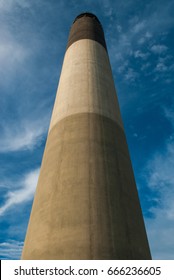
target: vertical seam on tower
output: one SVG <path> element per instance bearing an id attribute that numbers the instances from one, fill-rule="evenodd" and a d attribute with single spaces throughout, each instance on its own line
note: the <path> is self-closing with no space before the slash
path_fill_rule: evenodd
<path id="1" fill-rule="evenodd" d="M 113 238 L 113 230 L 111 221 L 112 219 L 112 213 L 110 205 L 110 191 L 108 187 L 109 180 L 108 179 L 108 169 L 107 165 L 106 148 L 105 141 L 104 136 L 105 138 L 104 134 L 104 130 L 103 121 L 102 115 L 100 115 L 101 124 L 103 139 L 103 148 L 104 160 L 104 164 L 106 172 L 106 188 L 105 186 L 106 191 L 105 191 L 107 199 L 107 205 L 109 212 L 108 210 L 109 215 L 109 219 L 108 219 L 110 230 L 110 234 L 109 236 L 111 240 L 112 246 L 112 248 L 113 254 L 115 250 Z"/>
<path id="2" fill-rule="evenodd" d="M 97 95 L 97 99 L 101 113 L 96 115 L 100 116 L 99 117 L 102 133 L 103 141 L 103 146 L 102 144 L 103 149 L 104 165 L 105 169 L 104 167 L 106 178 L 106 184 L 105 188 L 106 200 L 107 205 L 109 214 L 108 221 L 110 229 L 110 234 L 108 234 L 109 244 L 111 246 L 112 243 L 112 248 L 110 249 L 114 251 L 113 234 L 111 222 L 112 218 L 112 215 L 110 207 L 110 202 L 109 195 L 108 190 L 109 192 L 108 185 L 108 178 L 107 169 L 106 156 L 106 152 L 104 132 L 103 120 L 103 116 L 102 112 L 103 112 L 102 104 L 101 100 L 102 100 L 101 94 L 102 94 L 100 82 L 99 71 L 98 73 L 97 56 L 96 49 L 94 50 L 95 54 L 95 62 L 96 60 L 95 67 L 95 72 L 96 78 L 95 76 L 97 83 L 97 87 L 98 87 L 96 91 Z M 111 241 L 111 245 L 110 242 L 110 240 Z M 100 68 L 100 65 L 99 66 Z"/>
<path id="3" fill-rule="evenodd" d="M 91 138 L 90 127 L 90 111 L 87 115 L 88 123 L 88 127 L 89 135 L 88 139 L 89 151 L 89 181 L 88 185 L 89 191 L 89 234 L 90 250 L 89 255 L 90 253 L 90 259 L 94 259 L 93 246 L 92 225 L 92 217 L 91 213 L 92 209 L 91 202 L 91 169 L 90 157 L 91 153 L 91 141 L 90 136 Z M 88 41 L 87 56 L 87 62 L 86 60 L 87 68 L 87 75 L 88 75 L 87 80 L 87 84 L 88 102 L 88 109 L 89 107 L 89 70 L 90 72 L 89 65 L 88 53 L 89 49 L 89 43 Z"/>
<path id="4" fill-rule="evenodd" d="M 110 194 L 108 186 L 108 176 L 106 158 L 106 152 L 105 154 L 106 149 L 105 145 L 104 128 L 103 124 L 102 105 L 100 93 L 101 95 L 100 91 L 98 94 L 99 106 L 101 106 L 101 114 L 99 114 L 99 118 L 101 123 L 102 133 L 103 139 L 103 143 L 102 148 L 103 146 L 104 161 L 104 165 L 106 172 L 106 183 L 105 192 L 107 199 L 107 205 L 109 212 L 108 210 L 109 215 L 109 219 L 108 219 L 110 230 L 110 234 L 108 235 L 109 239 L 111 239 L 112 248 L 113 254 L 115 250 L 114 246 L 113 235 L 112 225 L 111 223 L 112 217 L 112 213 L 110 205 L 110 197 L 109 199 Z M 96 74 L 97 84 L 100 84 L 98 71 L 98 67 L 96 67 Z"/>
<path id="5" fill-rule="evenodd" d="M 116 158 L 118 169 L 118 174 L 120 185 L 120 198 L 124 197 L 123 196 L 122 194 L 123 192 L 123 184 L 121 178 L 121 174 L 120 163 L 118 157 L 119 159 L 118 155 L 119 151 L 118 153 L 118 149 L 116 149 Z M 123 220 L 125 225 L 125 230 L 127 234 L 127 238 L 129 244 L 130 243 L 129 232 L 129 228 L 127 223 L 127 219 L 124 218 Z M 127 214 L 125 210 L 125 207 L 122 207 L 124 216 L 125 218 L 127 215 Z M 124 202 L 121 198 L 121 207 L 123 204 L 124 206 Z M 129 256 L 125 259 L 130 259 Z M 131 250 L 131 254 L 132 256 L 132 252 Z M 119 257 L 121 259 L 122 259 L 122 255 L 121 258 Z M 123 133 L 124 135 L 124 132 Z"/>
<path id="6" fill-rule="evenodd" d="M 63 122 L 62 137 L 63 135 L 62 140 L 62 145 L 61 152 L 60 154 L 62 155 L 63 154 L 65 141 L 64 142 L 65 134 L 65 125 L 66 121 L 64 122 Z M 60 181 L 58 177 L 58 175 L 55 177 L 57 178 L 56 182 L 57 182 L 56 186 L 56 190 L 57 192 L 60 185 L 60 189 L 58 190 L 62 191 L 62 183 L 60 183 Z M 62 161 L 63 157 L 61 156 L 60 156 L 61 160 L 60 165 L 59 163 L 59 168 L 57 168 L 57 171 L 61 169 Z M 52 230 L 51 226 L 50 228 L 50 232 Z M 59 122 L 59 121 L 56 123 L 56 126 Z M 60 172 L 57 172 L 57 174 L 60 174 Z M 58 167 L 58 164 L 55 165 Z M 61 229 L 62 231 L 62 227 L 60 227 Z M 64 256 L 64 251 L 63 254 Z M 57 134 L 56 135 L 57 137 Z M 57 161 L 56 162 L 57 164 Z"/>

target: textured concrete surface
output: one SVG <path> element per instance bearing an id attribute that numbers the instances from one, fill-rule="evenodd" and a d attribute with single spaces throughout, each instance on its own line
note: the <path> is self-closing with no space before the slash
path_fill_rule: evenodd
<path id="1" fill-rule="evenodd" d="M 97 42 L 89 39 L 82 39 L 84 40 L 79 40 L 73 44 L 67 49 L 64 60 L 55 103 L 50 126 L 50 129 L 61 119 L 73 114 L 85 112 L 93 112 L 101 114 L 110 118 L 122 124 L 119 107 L 114 84 L 110 65 L 107 53 L 103 46 Z"/>
<path id="2" fill-rule="evenodd" d="M 122 122 L 107 51 L 99 41 L 88 38 L 79 40 L 77 35 L 77 41 L 71 42 L 71 35 L 69 39 L 70 44 L 66 52 L 63 65 L 45 149 L 38 183 L 23 250 L 22 259 L 147 259 L 151 258 L 135 182 Z M 102 32 L 96 36 L 103 36 Z M 78 25 L 78 19 L 74 24 Z"/>
<path id="3" fill-rule="evenodd" d="M 93 113 L 83 113 L 70 116 L 58 122 L 51 131 L 48 138 L 42 163 L 41 170 L 24 249 L 23 254 L 23 259 L 149 259 L 148 245 L 136 188 L 123 129 L 117 124 L 109 118 Z"/>

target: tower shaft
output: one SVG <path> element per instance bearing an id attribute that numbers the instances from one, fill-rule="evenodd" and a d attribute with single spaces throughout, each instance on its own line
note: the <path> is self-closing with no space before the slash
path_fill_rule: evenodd
<path id="1" fill-rule="evenodd" d="M 150 253 L 140 205 L 129 154 L 122 122 L 108 55 L 103 32 L 100 22 L 94 15 L 86 13 L 76 18 L 72 26 L 62 68 L 58 89 L 51 120 L 37 187 L 22 255 L 22 259 L 150 259 Z"/>

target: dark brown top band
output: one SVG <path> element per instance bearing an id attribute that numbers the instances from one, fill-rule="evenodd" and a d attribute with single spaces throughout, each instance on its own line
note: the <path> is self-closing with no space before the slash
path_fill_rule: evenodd
<path id="1" fill-rule="evenodd" d="M 76 17 L 71 28 L 68 41 L 67 48 L 73 44 L 75 42 L 82 39 L 89 39 L 94 40 L 101 44 L 106 50 L 107 52 L 107 49 L 105 41 L 103 29 L 101 25 L 101 24 L 96 16 L 90 13 L 83 13 Z"/>

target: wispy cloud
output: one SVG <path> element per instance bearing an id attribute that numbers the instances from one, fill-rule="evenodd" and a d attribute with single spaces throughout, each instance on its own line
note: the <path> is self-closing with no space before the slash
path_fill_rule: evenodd
<path id="1" fill-rule="evenodd" d="M 143 71 L 151 66 L 150 62 L 148 62 L 146 63 L 141 66 L 141 70 Z"/>
<path id="2" fill-rule="evenodd" d="M 39 54 L 43 49 L 41 49 L 43 37 L 34 30 L 34 24 L 25 22 L 22 17 L 20 17 L 22 11 L 29 7 L 32 1 L 8 0 L 6 1 L 0 1 L 0 12 L 4 13 L 1 18 L 0 31 L 1 35 L 0 54 L 0 78 L 1 100 L 0 108 L 1 116 L 0 131 L 1 129 L 0 146 L 0 153 L 15 152 L 23 150 L 30 150 L 41 144 L 46 134 L 48 126 L 51 105 L 50 104 L 50 96 L 54 97 L 54 91 L 52 95 L 44 95 L 48 90 L 45 80 L 45 74 L 50 80 L 49 72 L 51 65 L 49 69 L 41 65 Z M 15 7 L 20 7 L 19 11 Z M 5 13 L 8 8 L 9 13 Z M 46 42 L 45 46 L 49 46 Z M 16 20 L 16 15 L 19 15 Z"/>
<path id="3" fill-rule="evenodd" d="M 158 62 L 154 70 L 154 72 L 159 72 L 163 73 L 164 72 L 168 72 L 168 74 L 174 70 L 174 63 L 171 64 L 171 62 L 166 63 L 164 58 L 164 60 L 160 59 L 158 60 L 161 62 Z"/>
<path id="4" fill-rule="evenodd" d="M 11 123 L 11 122 L 5 125 L 5 123 L 2 124 L 1 129 L 0 149 L 0 153 L 13 152 L 24 150 L 30 150 L 41 144 L 43 139 L 45 139 L 46 134 L 47 130 L 48 120 L 47 121 L 41 120 L 36 120 L 34 123 L 34 120 L 30 121 L 28 120 L 24 121 L 20 120 L 19 123 L 16 121 L 15 123 Z"/>
<path id="5" fill-rule="evenodd" d="M 174 143 L 172 142 L 170 142 L 167 146 L 166 150 L 164 154 L 156 154 L 153 159 L 154 160 L 151 160 L 148 166 L 148 168 L 150 172 L 150 176 L 148 182 L 149 182 L 149 186 L 155 188 L 160 192 L 163 192 L 165 187 L 166 188 L 166 190 L 169 185 L 173 185 L 173 188 L 172 188 L 174 191 L 174 178 L 172 170 L 173 170 L 174 158 Z"/>
<path id="6" fill-rule="evenodd" d="M 139 33 L 146 28 L 146 24 L 147 25 L 145 20 L 141 20 L 143 21 L 139 21 L 136 23 L 135 24 L 132 29 L 132 32 L 135 34 Z"/>
<path id="7" fill-rule="evenodd" d="M 0 66 L 1 64 L 0 71 L 0 86 L 5 86 L 10 83 L 16 84 L 14 80 L 16 75 L 17 70 L 20 71 L 24 71 L 24 66 L 27 62 L 30 57 L 31 59 L 31 49 L 30 49 L 21 42 L 15 38 L 14 34 L 10 34 L 9 30 L 7 30 L 7 28 L 1 26 L 0 29 L 1 36 L 0 53 Z"/>
<path id="8" fill-rule="evenodd" d="M 24 8 L 28 8 L 30 5 L 30 1 L 28 0 L 22 0 L 24 1 L 16 0 L 0 0 L 0 7 L 1 11 L 3 10 L 7 11 L 6 10 L 10 11 L 8 10 L 12 9 L 15 5 L 19 5 L 17 6 Z"/>
<path id="9" fill-rule="evenodd" d="M 11 67 L 15 65 L 17 62 L 17 64 L 24 60 L 28 55 L 29 54 L 29 50 L 25 48 L 17 42 L 11 38 L 8 38 L 8 39 L 1 41 L 0 50 L 0 63 L 5 67 L 9 66 Z"/>
<path id="10" fill-rule="evenodd" d="M 123 73 L 127 68 L 129 64 L 129 62 L 127 60 L 125 61 L 118 67 L 118 71 L 119 73 Z"/>
<path id="11" fill-rule="evenodd" d="M 134 80 L 138 77 L 138 73 L 135 72 L 132 68 L 128 68 L 127 72 L 125 73 L 124 77 L 126 81 L 132 81 L 130 82 L 136 81 Z"/>
<path id="12" fill-rule="evenodd" d="M 153 199 L 157 202 L 149 210 L 154 217 L 150 219 L 146 219 L 147 225 L 147 229 L 152 250 L 154 259 L 174 259 L 174 238 L 173 240 L 174 232 L 174 226 L 173 222 L 174 218 L 174 178 L 173 174 L 174 158 L 174 135 L 172 135 L 167 139 L 165 150 L 157 152 L 149 162 L 148 162 L 146 170 L 146 179 L 148 187 L 156 193 L 156 199 L 154 195 Z M 164 111 L 166 117 L 171 123 L 174 127 L 174 111 L 165 108 Z"/>
<path id="13" fill-rule="evenodd" d="M 160 54 L 166 52 L 168 49 L 168 47 L 164 45 L 154 45 L 151 47 L 151 51 L 156 54 Z"/>
<path id="14" fill-rule="evenodd" d="M 122 26 L 121 21 L 123 19 L 119 19 L 119 24 L 117 24 L 115 28 L 117 32 L 116 33 L 115 39 L 112 39 L 109 46 L 110 48 L 110 53 L 112 57 L 111 62 L 116 70 L 124 60 L 130 60 L 133 53 L 135 58 L 139 58 L 146 59 L 150 56 L 149 49 L 152 55 L 156 55 L 165 54 L 169 50 L 167 46 L 163 43 L 163 44 L 158 43 L 165 35 L 173 25 L 174 20 L 170 12 L 174 4 L 170 3 L 166 3 L 165 8 L 161 1 L 158 6 L 158 8 L 153 0 L 150 5 L 148 4 L 144 6 L 143 16 L 138 14 L 127 21 L 127 26 L 121 27 L 121 33 L 118 29 L 118 25 Z M 127 9 L 131 8 L 132 2 L 130 1 L 126 8 Z M 114 38 L 113 33 L 111 38 Z M 142 47 L 137 50 L 137 48 Z M 109 33 L 108 31 L 109 36 L 111 36 Z"/>
<path id="15" fill-rule="evenodd" d="M 138 44 L 142 45 L 143 44 L 147 42 L 148 40 L 152 38 L 152 34 L 148 31 L 146 31 L 145 34 L 144 33 L 142 37 L 139 38 L 141 39 L 138 39 Z"/>
<path id="16" fill-rule="evenodd" d="M 147 59 L 150 54 L 146 52 L 147 53 L 144 53 L 140 50 L 136 50 L 134 53 L 134 57 L 137 58 L 141 58 L 145 60 Z"/>
<path id="17" fill-rule="evenodd" d="M 173 106 L 170 108 L 164 107 L 163 111 L 164 110 L 165 117 L 170 121 L 170 122 L 174 129 L 174 106 Z"/>
<path id="18" fill-rule="evenodd" d="M 9 240 L 6 242 L 0 243 L 0 257 L 2 260 L 5 259 L 11 259 L 13 260 L 20 259 L 21 254 L 23 246 L 23 242 L 22 242 L 15 240 Z"/>
<path id="19" fill-rule="evenodd" d="M 147 229 L 152 250 L 154 259 L 174 259 L 174 254 L 173 250 L 174 246 L 174 238 L 173 240 L 174 232 L 174 226 L 173 222 L 174 216 L 174 179 L 173 175 L 174 157 L 174 142 L 170 142 L 167 146 L 166 152 L 162 155 L 158 154 L 148 163 L 149 176 L 147 176 L 147 179 L 149 187 L 155 190 L 158 195 L 157 200 L 157 207 L 153 206 L 150 210 L 153 215 L 153 219 L 147 219 Z"/>
<path id="20" fill-rule="evenodd" d="M 155 68 L 155 71 L 160 72 L 164 72 L 168 70 L 168 67 L 163 63 L 158 63 Z"/>
<path id="21" fill-rule="evenodd" d="M 19 182 L 13 183 L 16 185 L 18 184 L 19 187 L 15 190 L 13 192 L 12 187 L 7 193 L 5 196 L 5 200 L 4 204 L 0 207 L 0 215 L 2 215 L 9 209 L 19 204 L 24 203 L 32 199 L 36 188 L 39 173 L 39 169 L 35 169 L 24 176 L 24 178 Z"/>

